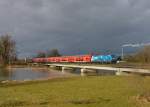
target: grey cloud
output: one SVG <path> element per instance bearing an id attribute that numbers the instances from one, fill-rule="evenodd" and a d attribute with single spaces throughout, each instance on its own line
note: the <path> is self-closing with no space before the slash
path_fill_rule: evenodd
<path id="1" fill-rule="evenodd" d="M 122 45 L 130 43 L 142 43 L 150 41 L 150 29 L 149 31 L 150 23 L 150 0 L 0 0 L 0 33 L 3 34 L 7 32 L 13 35 L 14 38 L 17 42 L 19 52 L 21 56 L 33 55 L 40 50 L 45 50 L 53 48 L 59 48 L 63 54 L 79 54 L 97 51 L 103 52 L 107 50 L 111 50 L 115 53 L 119 52 Z"/>

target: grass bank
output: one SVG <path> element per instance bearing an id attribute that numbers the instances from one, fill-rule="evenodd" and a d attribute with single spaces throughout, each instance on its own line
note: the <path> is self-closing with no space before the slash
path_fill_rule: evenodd
<path id="1" fill-rule="evenodd" d="M 149 92 L 150 87 L 149 82 L 150 84 L 150 77 L 131 77 L 133 76 L 125 77 L 110 76 L 106 76 L 104 77 L 75 77 L 71 78 L 47 80 L 48 81 L 29 82 L 21 84 L 20 83 L 16 83 L 0 84 L 0 107 L 14 107 L 18 106 L 29 107 L 48 107 L 46 106 L 53 107 L 150 107 L 150 103 L 146 101 L 146 102 L 141 99 L 138 98 L 139 95 L 143 95 L 148 92 Z"/>

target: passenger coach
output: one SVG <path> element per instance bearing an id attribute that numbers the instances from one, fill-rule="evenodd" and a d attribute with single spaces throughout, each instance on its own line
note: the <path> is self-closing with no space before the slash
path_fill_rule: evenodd
<path id="1" fill-rule="evenodd" d="M 33 58 L 32 62 L 33 61 L 35 63 L 64 63 L 62 62 L 66 63 L 64 62 L 69 63 L 116 63 L 119 59 L 120 61 L 120 57 L 113 55 L 93 55 L 87 54 L 89 55 L 84 55 L 68 56 L 55 57 L 39 58 Z"/>

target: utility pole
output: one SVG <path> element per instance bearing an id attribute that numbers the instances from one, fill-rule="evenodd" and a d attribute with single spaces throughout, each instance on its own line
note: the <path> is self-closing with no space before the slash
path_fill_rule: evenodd
<path id="1" fill-rule="evenodd" d="M 122 46 L 122 61 L 124 58 L 124 50 Z"/>
<path id="2" fill-rule="evenodd" d="M 27 58 L 25 56 L 24 60 L 25 64 L 27 62 Z"/>

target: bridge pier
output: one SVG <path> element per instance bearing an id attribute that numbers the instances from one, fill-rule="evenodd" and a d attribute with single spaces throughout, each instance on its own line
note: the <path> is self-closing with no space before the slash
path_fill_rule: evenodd
<path id="1" fill-rule="evenodd" d="M 120 76 L 124 74 L 120 71 L 117 71 L 116 74 L 118 76 Z"/>
<path id="2" fill-rule="evenodd" d="M 120 67 L 116 73 L 117 76 L 124 76 L 135 75 L 132 73 L 126 72 L 122 70 L 121 71 Z"/>
<path id="3" fill-rule="evenodd" d="M 84 68 L 82 69 L 81 70 L 81 76 L 94 75 L 98 74 L 97 73 L 97 70 L 93 69 L 88 69 Z"/>
<path id="4" fill-rule="evenodd" d="M 51 65 L 50 64 L 50 68 L 56 70 L 57 68 L 57 66 Z"/>
<path id="5" fill-rule="evenodd" d="M 62 72 L 64 73 L 68 73 L 66 72 L 70 73 L 74 71 L 74 68 L 68 67 L 62 67 Z"/>

